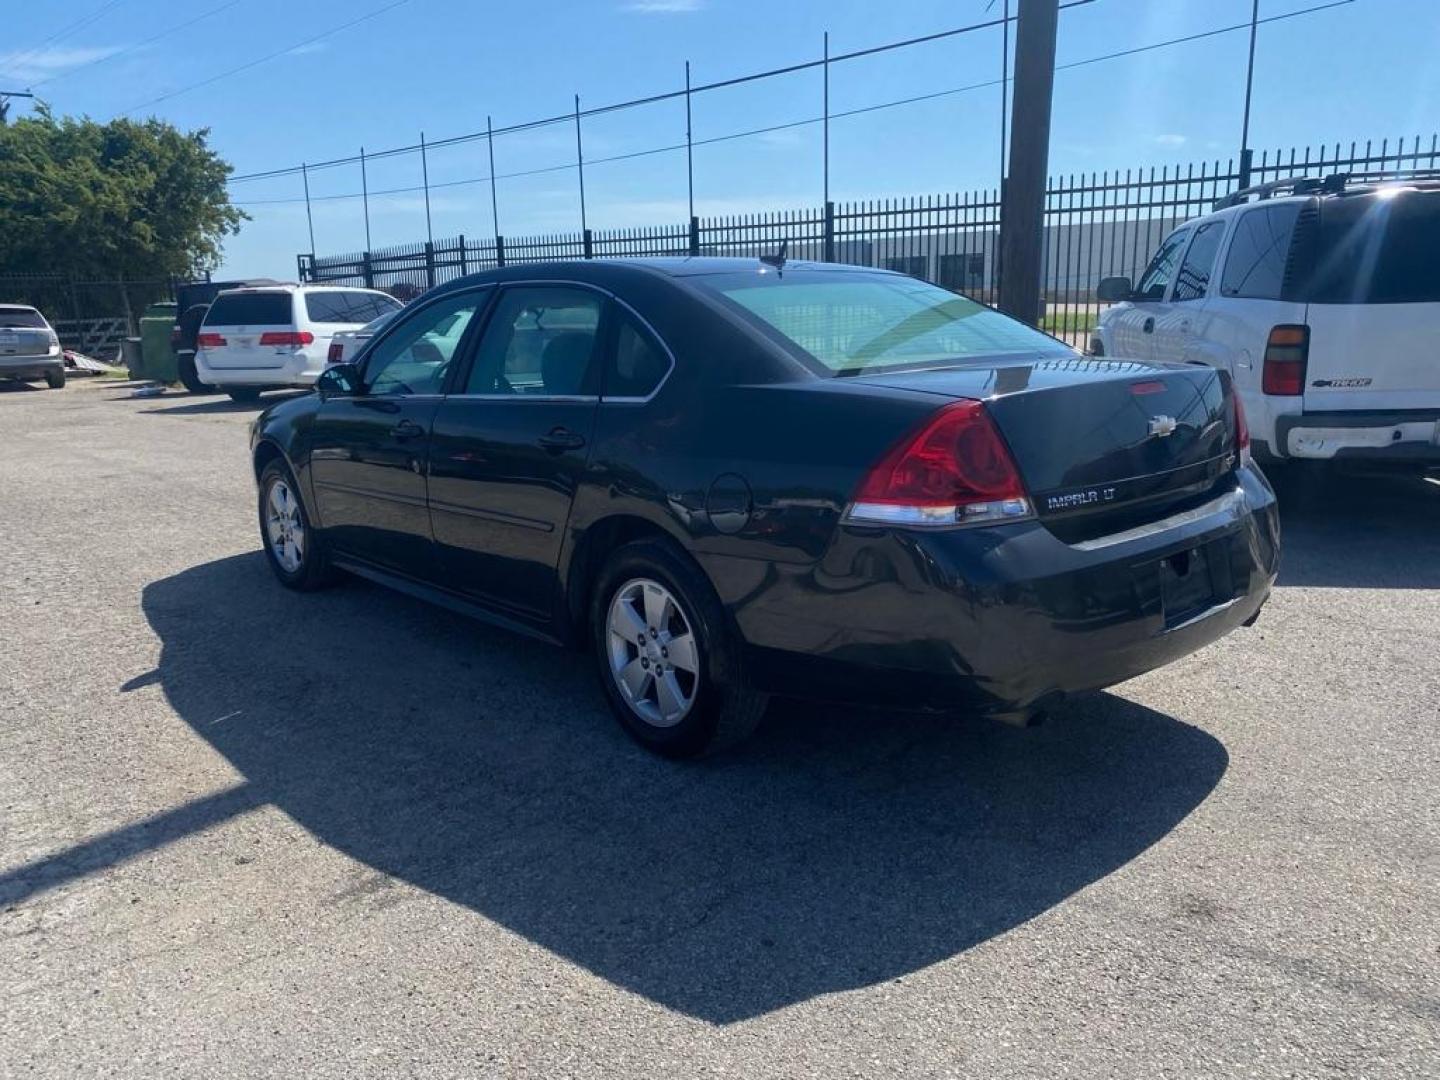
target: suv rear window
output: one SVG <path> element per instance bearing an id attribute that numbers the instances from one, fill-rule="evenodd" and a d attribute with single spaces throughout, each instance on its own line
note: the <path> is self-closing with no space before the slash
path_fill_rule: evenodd
<path id="1" fill-rule="evenodd" d="M 223 293 L 215 299 L 205 318 L 205 326 L 292 326 L 292 296 L 289 292 Z"/>
<path id="2" fill-rule="evenodd" d="M 1310 273 L 1301 293 L 1310 303 L 1395 303 L 1440 302 L 1440 191 L 1401 190 L 1377 194 L 1321 200 L 1318 223 L 1306 261 Z"/>
<path id="3" fill-rule="evenodd" d="M 366 324 L 383 315 L 391 314 L 401 307 L 400 303 L 386 296 L 372 293 L 346 290 L 331 290 L 303 294 L 310 321 L 326 323 L 349 323 Z"/>
<path id="4" fill-rule="evenodd" d="M 43 329 L 47 328 L 47 324 L 41 315 L 33 309 L 17 308 L 0 308 L 0 327 L 11 328 L 26 328 Z"/>

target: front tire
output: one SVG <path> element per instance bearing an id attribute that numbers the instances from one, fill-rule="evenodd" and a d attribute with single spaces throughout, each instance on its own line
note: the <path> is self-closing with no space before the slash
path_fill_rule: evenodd
<path id="1" fill-rule="evenodd" d="M 667 757 L 682 758 L 712 753 L 737 744 L 752 733 L 763 715 L 768 698 L 751 686 L 744 673 L 741 643 L 729 626 L 719 599 L 698 567 L 666 541 L 644 540 L 624 545 L 613 554 L 600 574 L 592 601 L 590 619 L 601 684 L 613 712 L 627 733 L 648 749 Z"/>
<path id="2" fill-rule="evenodd" d="M 66 384 L 66 371 L 62 368 L 58 370 L 48 371 L 45 376 L 45 380 L 49 388 L 54 389 L 62 389 Z"/>
<path id="3" fill-rule="evenodd" d="M 335 576 L 321 537 L 309 521 L 294 478 L 283 462 L 276 459 L 266 466 L 260 476 L 258 511 L 262 543 L 271 569 L 284 586 L 299 591 L 311 591 L 330 585 Z"/>

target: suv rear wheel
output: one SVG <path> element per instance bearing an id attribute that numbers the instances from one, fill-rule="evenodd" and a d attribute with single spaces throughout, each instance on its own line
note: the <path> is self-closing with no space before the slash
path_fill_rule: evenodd
<path id="1" fill-rule="evenodd" d="M 740 644 L 728 624 L 718 598 L 700 570 L 667 541 L 643 540 L 624 545 L 613 554 L 602 571 L 593 598 L 590 618 L 602 687 L 617 718 L 630 735 L 648 749 L 669 757 L 691 757 L 714 752 L 739 742 L 751 734 L 762 717 L 768 698 L 750 685 L 743 671 Z"/>

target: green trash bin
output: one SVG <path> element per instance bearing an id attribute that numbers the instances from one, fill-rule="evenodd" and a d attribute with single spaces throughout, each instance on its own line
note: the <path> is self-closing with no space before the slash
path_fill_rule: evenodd
<path id="1" fill-rule="evenodd" d="M 178 379 L 177 359 L 172 346 L 172 333 L 177 317 L 177 305 L 173 302 L 158 302 L 147 306 L 140 320 L 144 378 L 172 384 Z"/>

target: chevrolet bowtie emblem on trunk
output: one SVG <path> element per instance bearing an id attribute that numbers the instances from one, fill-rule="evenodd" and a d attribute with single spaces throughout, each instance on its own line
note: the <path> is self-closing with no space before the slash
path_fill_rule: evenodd
<path id="1" fill-rule="evenodd" d="M 1150 418 L 1148 428 L 1150 436 L 1166 437 L 1174 433 L 1178 426 L 1177 420 L 1169 416 L 1161 415 Z"/>

